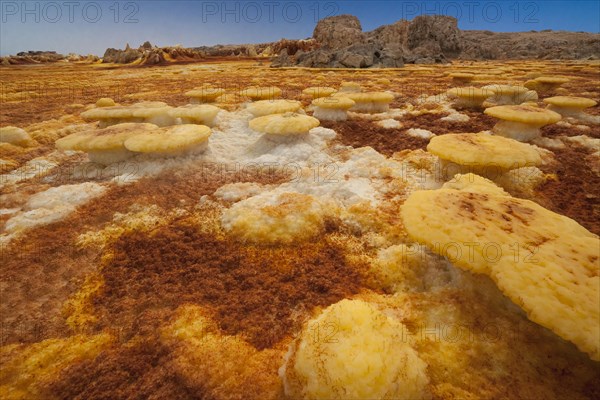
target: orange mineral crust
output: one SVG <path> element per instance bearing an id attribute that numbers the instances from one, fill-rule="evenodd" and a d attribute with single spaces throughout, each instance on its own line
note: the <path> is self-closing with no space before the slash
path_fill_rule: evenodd
<path id="1" fill-rule="evenodd" d="M 3 282 L 11 282 L 11 290 L 2 289 L 2 300 L 0 304 L 0 315 L 2 323 L 2 343 L 29 342 L 67 333 L 64 321 L 60 316 L 61 304 L 75 291 L 85 275 L 97 268 L 100 256 L 96 250 L 76 246 L 77 236 L 90 229 L 98 229 L 110 221 L 115 212 L 126 212 L 132 204 L 153 204 L 168 208 L 175 207 L 192 208 L 200 196 L 209 194 L 225 183 L 240 181 L 271 183 L 286 181 L 286 177 L 275 170 L 269 173 L 227 174 L 214 165 L 201 164 L 197 167 L 180 171 L 176 173 L 169 172 L 150 178 L 144 178 L 134 184 L 123 186 L 114 186 L 103 196 L 83 206 L 64 220 L 34 229 L 26 237 L 18 239 L 2 248 L 2 264 L 0 268 Z"/>
<path id="2" fill-rule="evenodd" d="M 583 148 L 565 148 L 565 149 L 554 150 L 558 164 L 555 171 L 557 178 L 548 181 L 540 187 L 540 199 L 542 204 L 547 203 L 550 209 L 574 219 L 593 233 L 600 235 L 600 197 L 600 176 L 598 172 L 598 159 L 593 156 L 591 151 Z"/>
<path id="3" fill-rule="evenodd" d="M 412 150 L 426 148 L 428 140 L 408 135 L 406 131 L 412 128 L 420 128 L 429 130 L 433 133 L 439 135 L 457 132 L 476 132 L 491 129 L 494 123 L 491 117 L 478 113 L 464 112 L 471 115 L 471 119 L 467 122 L 449 121 L 441 120 L 446 114 L 424 114 L 416 116 L 409 115 L 399 120 L 401 127 L 389 129 L 379 126 L 371 121 L 357 120 L 338 122 L 322 122 L 323 126 L 336 130 L 339 135 L 338 140 L 343 144 L 355 147 L 370 146 L 383 154 L 390 156 L 395 152 L 407 149 Z"/>
<path id="4" fill-rule="evenodd" d="M 297 326 L 296 316 L 316 306 L 326 306 L 358 291 L 361 279 L 356 267 L 344 260 L 341 249 L 322 238 L 316 243 L 277 248 L 263 248 L 201 234 L 193 226 L 179 225 L 159 229 L 150 236 L 135 234 L 123 236 L 115 245 L 113 262 L 104 268 L 105 287 L 102 294 L 94 302 L 107 326 L 120 326 L 127 333 L 137 325 L 135 309 L 175 308 L 184 303 L 195 303 L 207 307 L 221 329 L 229 335 L 241 335 L 258 349 L 269 348 L 281 340 Z M 130 304 L 137 304 L 132 310 Z"/>

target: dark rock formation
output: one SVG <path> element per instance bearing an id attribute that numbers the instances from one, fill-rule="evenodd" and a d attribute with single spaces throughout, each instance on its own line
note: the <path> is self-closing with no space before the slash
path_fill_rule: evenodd
<path id="1" fill-rule="evenodd" d="M 380 43 L 390 48 L 406 48 L 407 44 L 408 30 L 410 22 L 405 20 L 400 20 L 395 23 L 388 25 L 383 25 L 370 32 L 367 33 L 367 39 L 369 43 Z"/>
<path id="2" fill-rule="evenodd" d="M 51 63 L 60 61 L 65 60 L 65 56 L 54 51 L 28 51 L 26 52 L 20 52 L 13 56 L 1 57 L 0 62 L 4 65 L 34 64 L 43 63 Z"/>
<path id="3" fill-rule="evenodd" d="M 323 48 L 337 50 L 355 44 L 361 44 L 365 43 L 366 39 L 359 21 L 357 17 L 346 14 L 323 19 L 318 22 L 313 32 L 313 37 L 318 44 Z"/>
<path id="4" fill-rule="evenodd" d="M 454 59 L 589 59 L 600 58 L 600 35 L 580 32 L 554 32 L 550 30 L 539 32 L 495 33 L 488 31 L 462 31 L 458 29 L 457 21 L 454 17 L 435 15 L 423 15 L 415 17 L 412 21 L 400 20 L 393 24 L 381 26 L 370 32 L 363 32 L 360 23 L 356 17 L 349 15 L 342 15 L 323 19 L 318 22 L 313 34 L 313 48 L 298 55 L 289 51 L 284 57 L 278 56 L 272 66 L 338 67 L 359 68 L 390 67 L 398 67 L 406 63 L 424 64 L 447 63 Z"/>
<path id="5" fill-rule="evenodd" d="M 282 49 L 277 57 L 273 58 L 271 65 L 271 67 L 275 68 L 287 65 L 290 65 L 291 62 L 288 53 L 286 48 Z"/>
<path id="6" fill-rule="evenodd" d="M 600 35 L 589 33 L 545 30 L 540 32 L 532 31 L 528 32 L 498 33 L 487 31 L 463 31 L 462 50 L 458 58 L 463 59 L 474 59 L 479 60 L 488 59 L 600 59 Z"/>
<path id="7" fill-rule="evenodd" d="M 426 54 L 431 55 L 438 53 L 450 58 L 454 58 L 460 54 L 462 38 L 461 32 L 458 28 L 456 19 L 448 16 L 432 15 L 422 15 L 414 18 L 408 26 L 406 44 L 409 50 L 414 51 L 423 48 Z"/>
<path id="8" fill-rule="evenodd" d="M 108 48 L 105 52 L 102 58 L 103 63 L 112 63 L 125 64 L 133 62 L 141 58 L 143 52 L 137 49 L 131 49 L 128 44 L 125 50 L 121 50 L 112 48 Z"/>
<path id="9" fill-rule="evenodd" d="M 392 49 L 384 48 L 379 44 L 358 44 L 346 47 L 341 50 L 333 51 L 321 48 L 313 51 L 298 53 L 293 60 L 289 57 L 278 57 L 276 65 L 271 66 L 280 66 L 296 64 L 311 67 L 328 68 L 326 67 L 339 68 L 360 68 L 383 67 L 401 67 L 403 64 L 402 52 L 397 49 Z"/>
<path id="10" fill-rule="evenodd" d="M 401 20 L 393 24 L 382 26 L 370 32 L 363 32 L 360 23 L 356 17 L 349 15 L 342 15 L 319 20 L 312 36 L 319 48 L 294 59 L 288 59 L 288 63 L 310 67 L 334 67 L 361 68 L 384 67 L 402 67 L 405 62 L 418 63 L 444 63 L 459 54 L 461 49 L 461 33 L 454 18 L 443 16 L 420 16 L 411 21 Z M 276 66 L 284 65 L 281 60 L 277 60 Z"/>
<path id="11" fill-rule="evenodd" d="M 257 47 L 262 49 L 261 53 L 265 56 L 276 54 L 280 54 L 282 49 L 286 49 L 287 53 L 291 56 L 296 55 L 296 53 L 300 51 L 305 52 L 313 50 L 318 47 L 316 40 L 312 39 L 294 40 L 282 39 L 277 42 L 263 46 L 258 45 Z"/>

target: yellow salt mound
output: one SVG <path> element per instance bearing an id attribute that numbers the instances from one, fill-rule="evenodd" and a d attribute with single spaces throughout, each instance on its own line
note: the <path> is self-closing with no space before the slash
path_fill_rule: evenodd
<path id="1" fill-rule="evenodd" d="M 516 168 L 539 165 L 542 161 L 540 154 L 534 146 L 508 138 L 481 133 L 462 133 L 437 136 L 431 139 L 427 147 L 429 152 L 438 156 L 443 162 L 443 172 L 451 171 L 451 177 L 456 173 L 464 173 L 471 172 L 491 178 L 495 178 L 500 174 Z"/>
<path id="2" fill-rule="evenodd" d="M 488 98 L 495 94 L 491 89 L 485 89 L 474 87 L 459 87 L 450 89 L 447 93 L 448 97 L 455 99 L 454 104 L 455 106 L 467 108 L 477 108 L 482 106 L 484 101 Z"/>
<path id="3" fill-rule="evenodd" d="M 484 113 L 500 120 L 493 128 L 495 134 L 521 141 L 530 141 L 541 136 L 539 128 L 546 125 L 555 123 L 561 120 L 561 115 L 550 110 L 528 105 L 505 105 L 487 108 Z"/>
<path id="4" fill-rule="evenodd" d="M 349 82 L 345 81 L 341 83 L 339 88 L 339 92 L 359 92 L 362 90 L 361 85 L 355 82 Z"/>
<path id="5" fill-rule="evenodd" d="M 296 342 L 292 344 L 286 363 L 280 370 L 285 386 L 285 393 L 288 397 L 298 399 L 375 399 L 386 398 L 409 399 L 420 399 L 426 397 L 425 389 L 428 383 L 427 366 L 414 349 L 402 339 L 402 333 L 405 328 L 400 322 L 384 314 L 365 301 L 345 299 L 327 308 L 316 318 L 309 322 Z"/>
<path id="6" fill-rule="evenodd" d="M 475 75 L 471 73 L 466 73 L 457 72 L 453 73 L 448 74 L 454 81 L 464 83 L 471 82 L 475 77 Z"/>
<path id="7" fill-rule="evenodd" d="M 144 153 L 150 153 L 163 156 L 169 156 L 180 155 L 192 152 L 193 153 L 205 151 L 211 132 L 209 127 L 201 125 L 186 124 L 168 128 L 159 128 L 154 131 L 138 134 L 131 137 L 124 141 L 124 147 L 130 151 Z"/>
<path id="8" fill-rule="evenodd" d="M 329 96 L 337 91 L 336 89 L 329 87 L 322 86 L 319 86 L 315 87 L 309 87 L 303 90 L 302 93 L 315 99 Z"/>
<path id="9" fill-rule="evenodd" d="M 113 99 L 109 98 L 100 98 L 96 103 L 96 107 L 111 107 L 116 105 L 116 104 Z"/>
<path id="10" fill-rule="evenodd" d="M 201 103 L 209 102 L 213 102 L 219 97 L 225 94 L 225 89 L 221 88 L 214 88 L 209 86 L 205 86 L 186 92 L 185 96 L 189 97 L 196 102 Z"/>
<path id="11" fill-rule="evenodd" d="M 215 106 L 207 104 L 203 104 L 199 105 L 187 105 L 169 110 L 168 115 L 174 118 L 180 118 L 183 124 L 194 124 L 205 125 L 210 127 L 214 127 L 216 117 L 221 110 L 221 109 Z"/>
<path id="12" fill-rule="evenodd" d="M 383 92 L 367 92 L 363 93 L 353 94 L 348 94 L 345 96 L 357 102 L 363 102 L 384 103 L 389 103 L 393 101 L 394 97 L 391 93 Z"/>
<path id="13" fill-rule="evenodd" d="M 242 95 L 247 97 L 254 101 L 259 100 L 273 99 L 281 96 L 282 92 L 280 88 L 272 86 L 268 87 L 259 87 L 253 86 L 245 89 L 241 91 Z"/>
<path id="14" fill-rule="evenodd" d="M 35 142 L 28 133 L 24 130 L 20 128 L 12 126 L 8 126 L 0 128 L 0 143 L 8 143 L 17 146 L 25 147 L 36 144 Z"/>
<path id="15" fill-rule="evenodd" d="M 131 157 L 135 154 L 127 149 L 124 144 L 126 140 L 136 135 L 153 132 L 159 129 L 156 125 L 147 123 L 123 123 L 100 129 L 94 129 L 75 133 L 62 138 L 55 142 L 56 149 L 65 150 L 83 151 L 87 153 L 90 161 L 107 165 L 116 162 L 120 162 Z"/>
<path id="16" fill-rule="evenodd" d="M 328 97 L 323 97 L 313 100 L 311 104 L 316 107 L 327 109 L 340 109 L 345 110 L 349 109 L 355 105 L 355 102 L 347 96 L 343 96 L 335 97 L 330 96 Z"/>
<path id="17" fill-rule="evenodd" d="M 554 123 L 561 119 L 560 115 L 557 114 L 548 110 L 530 106 L 515 106 L 506 105 L 502 106 L 496 106 L 485 109 L 485 114 L 502 120 L 518 122 L 538 126 L 542 126 Z"/>
<path id="18" fill-rule="evenodd" d="M 288 112 L 296 112 L 301 109 L 302 104 L 300 102 L 292 100 L 260 100 L 252 103 L 248 105 L 247 110 L 255 117 L 257 117 L 274 114 L 280 114 Z"/>
<path id="19" fill-rule="evenodd" d="M 230 232 L 246 241 L 253 242 L 290 244 L 298 241 L 307 240 L 316 236 L 323 231 L 325 224 L 326 209 L 324 205 L 312 196 L 296 193 L 283 193 L 271 198 L 267 194 L 257 196 L 238 202 L 223 213 L 222 224 Z"/>
<path id="20" fill-rule="evenodd" d="M 600 361 L 600 280 L 599 273 L 600 239 L 573 220 L 550 211 L 531 201 L 498 194 L 485 190 L 479 192 L 444 188 L 433 191 L 416 191 L 408 198 L 401 210 L 404 225 L 410 237 L 419 242 L 427 245 L 433 252 L 445 256 L 458 267 L 477 273 L 489 275 L 510 299 L 525 310 L 531 320 L 552 330 L 561 337 L 574 343 L 580 350 L 589 354 L 592 359 Z"/>
<path id="21" fill-rule="evenodd" d="M 283 114 L 275 114 L 254 118 L 249 123 L 249 127 L 256 131 L 272 135 L 289 136 L 307 134 L 311 129 L 320 125 L 319 119 L 305 115 L 288 112 Z"/>
<path id="22" fill-rule="evenodd" d="M 569 96 L 556 96 L 543 99 L 544 103 L 548 104 L 548 109 L 556 112 L 560 114 L 564 117 L 578 117 L 585 116 L 584 111 L 587 108 L 595 106 L 597 102 L 591 99 L 581 97 Z"/>
<path id="23" fill-rule="evenodd" d="M 142 102 L 127 106 L 104 106 L 91 109 L 81 113 L 80 117 L 87 121 L 99 121 L 99 127 L 102 128 L 117 124 L 125 123 L 142 122 L 151 123 L 160 126 L 167 126 L 175 124 L 175 119 L 167 114 L 173 108 L 162 102 Z"/>
<path id="24" fill-rule="evenodd" d="M 442 187 L 444 189 L 453 189 L 467 192 L 484 193 L 499 195 L 504 195 L 508 196 L 509 194 L 491 181 L 476 174 L 469 173 L 467 174 L 456 174 L 453 179 L 445 183 Z"/>

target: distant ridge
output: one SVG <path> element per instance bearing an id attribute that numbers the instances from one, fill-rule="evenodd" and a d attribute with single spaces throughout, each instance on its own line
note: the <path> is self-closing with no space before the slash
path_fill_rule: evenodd
<path id="1" fill-rule="evenodd" d="M 272 59 L 272 67 L 293 66 L 343 68 L 401 67 L 406 63 L 426 64 L 447 63 L 454 59 L 471 60 L 536 59 L 600 59 L 600 34 L 551 30 L 503 33 L 475 30 L 459 30 L 456 18 L 439 15 L 420 15 L 410 21 L 402 19 L 393 24 L 383 25 L 369 32 L 364 32 L 357 17 L 345 14 L 319 20 L 310 39 L 283 39 L 270 43 L 221 45 L 186 48 L 179 46 L 157 47 L 147 42 L 137 48 L 131 48 L 128 44 L 124 50 L 108 48 L 101 62 L 138 65 L 157 65 L 181 62 L 195 62 L 209 58 L 244 58 Z M 95 56 L 63 55 L 48 51 L 31 51 L 0 58 L 0 64 L 4 65 L 59 62 L 98 62 L 99 58 Z"/>

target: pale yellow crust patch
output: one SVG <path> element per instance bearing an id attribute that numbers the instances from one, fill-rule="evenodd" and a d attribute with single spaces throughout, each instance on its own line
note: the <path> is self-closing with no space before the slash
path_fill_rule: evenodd
<path id="1" fill-rule="evenodd" d="M 298 101 L 290 100 L 260 100 L 252 103 L 248 105 L 247 110 L 255 117 L 257 117 L 274 114 L 279 114 L 289 112 L 295 112 L 301 109 L 302 104 Z"/>
<path id="2" fill-rule="evenodd" d="M 405 328 L 400 322 L 386 315 L 368 303 L 360 300 L 351 300 L 345 299 L 327 308 L 316 318 L 308 322 L 299 339 L 292 347 L 286 364 L 281 370 L 285 385 L 287 395 L 293 398 L 316 399 L 355 399 L 396 398 L 417 399 L 424 398 L 428 379 L 425 363 L 411 346 L 402 339 L 402 333 Z"/>
<path id="3" fill-rule="evenodd" d="M 286 113 L 284 114 L 278 114 L 268 115 L 252 119 L 249 123 L 250 128 L 256 131 L 273 135 L 298 135 L 308 133 L 309 130 L 320 125 L 319 119 L 305 115 L 293 113 Z"/>
<path id="4" fill-rule="evenodd" d="M 448 189 L 414 192 L 406 201 L 401 212 L 404 225 L 410 237 L 419 242 L 425 244 L 435 253 L 445 256 L 456 266 L 477 273 L 489 275 L 509 298 L 526 311 L 531 320 L 550 329 L 563 338 L 576 344 L 580 350 L 589 354 L 592 359 L 600 361 L 600 280 L 599 276 L 600 240 L 573 220 L 550 211 L 531 201 L 485 192 L 480 193 Z"/>
<path id="5" fill-rule="evenodd" d="M 531 106 L 523 105 L 503 105 L 487 108 L 483 113 L 502 120 L 517 122 L 541 126 L 557 122 L 561 120 L 561 115 L 549 110 Z"/>
<path id="6" fill-rule="evenodd" d="M 427 147 L 428 151 L 443 159 L 451 161 L 461 165 L 482 166 L 496 166 L 507 169 L 512 169 L 527 166 L 535 166 L 541 164 L 542 160 L 538 151 L 531 145 L 508 138 L 481 133 L 461 133 L 457 134 L 450 134 L 433 137 Z"/>
<path id="7" fill-rule="evenodd" d="M 166 154 L 184 151 L 199 144 L 207 141 L 211 134 L 211 130 L 207 126 L 186 124 L 187 125 L 180 125 L 170 128 L 157 129 L 153 132 L 143 133 L 135 135 L 127 139 L 124 143 L 125 148 L 131 151 L 143 153 L 157 153 Z"/>

